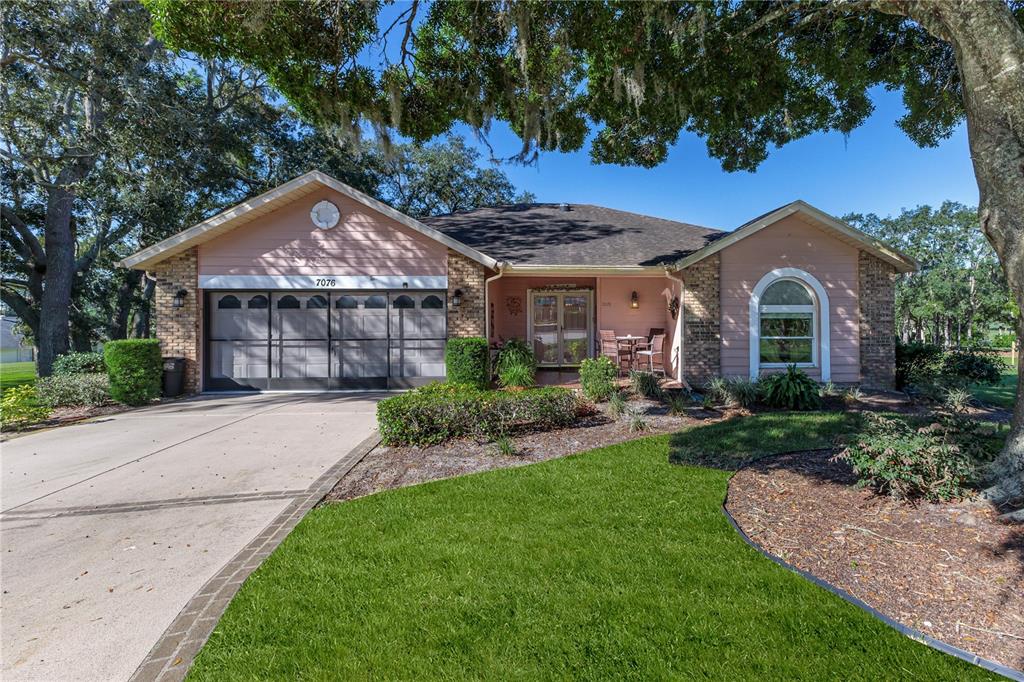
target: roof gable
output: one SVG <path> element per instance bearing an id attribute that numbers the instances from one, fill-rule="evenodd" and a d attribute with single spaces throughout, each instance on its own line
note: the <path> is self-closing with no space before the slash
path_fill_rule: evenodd
<path id="1" fill-rule="evenodd" d="M 682 269 L 718 252 L 743 239 L 759 232 L 765 228 L 791 215 L 799 214 L 810 224 L 834 235 L 845 241 L 858 247 L 893 265 L 900 272 L 906 273 L 918 270 L 918 263 L 912 258 L 876 239 L 870 235 L 843 222 L 801 200 L 797 200 L 755 218 L 703 248 L 677 261 L 676 268 Z"/>
<path id="2" fill-rule="evenodd" d="M 445 245 L 455 251 L 489 268 L 496 268 L 497 262 L 488 256 L 420 222 L 320 171 L 311 171 L 258 196 L 242 202 L 212 217 L 121 260 L 118 265 L 129 268 L 146 269 L 176 254 L 225 234 L 277 209 L 315 191 L 318 187 L 325 186 L 351 198 L 411 229 Z"/>

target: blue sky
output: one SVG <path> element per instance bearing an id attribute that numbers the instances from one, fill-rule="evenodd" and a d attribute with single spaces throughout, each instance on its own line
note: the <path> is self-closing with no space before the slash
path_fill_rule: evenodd
<path id="1" fill-rule="evenodd" d="M 894 125 L 904 111 L 900 95 L 879 88 L 872 93 L 877 108 L 870 119 L 846 138 L 840 134 L 815 134 L 774 151 L 756 172 L 724 172 L 718 161 L 708 156 L 702 139 L 684 132 L 664 165 L 650 169 L 591 164 L 586 149 L 571 154 L 543 153 L 537 166 L 502 165 L 518 188 L 532 191 L 541 202 L 589 203 L 729 230 L 766 211 L 798 198 L 837 216 L 852 212 L 892 215 L 921 204 L 937 205 L 948 199 L 976 206 L 978 194 L 969 155 L 966 131 L 962 124 L 952 137 L 935 148 L 920 149 Z M 508 157 L 520 150 L 519 140 L 502 124 L 495 124 L 489 139 L 497 157 Z M 465 127 L 455 130 L 472 143 L 472 133 Z"/>

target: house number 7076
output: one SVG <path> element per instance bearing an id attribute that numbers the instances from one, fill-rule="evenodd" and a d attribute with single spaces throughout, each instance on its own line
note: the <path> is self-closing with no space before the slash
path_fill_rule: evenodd
<path id="1" fill-rule="evenodd" d="M 335 279 L 328 279 L 316 278 L 316 286 L 321 287 L 329 287 L 335 285 Z"/>

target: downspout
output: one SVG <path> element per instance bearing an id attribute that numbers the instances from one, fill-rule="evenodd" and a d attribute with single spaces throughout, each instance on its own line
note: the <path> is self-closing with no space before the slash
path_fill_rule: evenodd
<path id="1" fill-rule="evenodd" d="M 676 368 L 677 380 L 681 386 L 688 390 L 693 390 L 684 378 L 683 361 L 683 325 L 684 307 L 683 303 L 685 283 L 681 277 L 673 275 L 667 266 L 665 269 L 665 277 L 679 284 L 679 297 L 680 301 L 679 308 L 675 322 L 675 329 L 673 337 L 673 345 L 678 347 L 678 354 Z"/>
<path id="2" fill-rule="evenodd" d="M 498 271 L 496 275 L 485 279 L 484 288 L 485 336 L 488 345 L 489 347 L 491 332 L 490 325 L 491 321 L 490 308 L 490 283 L 503 277 L 506 264 L 503 262 L 499 262 L 495 265 Z"/>

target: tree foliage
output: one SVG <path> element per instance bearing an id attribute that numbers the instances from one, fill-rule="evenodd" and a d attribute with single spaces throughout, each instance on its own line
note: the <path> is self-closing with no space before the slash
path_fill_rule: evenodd
<path id="1" fill-rule="evenodd" d="M 948 346 L 974 342 L 987 343 L 991 331 L 1011 329 L 1016 326 L 1016 308 L 995 252 L 978 227 L 977 209 L 954 202 L 944 202 L 937 210 L 927 205 L 904 211 L 899 216 L 882 218 L 874 214 L 844 216 L 845 220 L 916 259 L 921 266 L 919 271 L 900 278 L 896 284 L 896 330 L 904 341 L 916 340 Z"/>
<path id="2" fill-rule="evenodd" d="M 299 119 L 268 85 L 266 75 L 231 60 L 170 52 L 152 37 L 149 13 L 136 2 L 76 3 L 62 8 L 48 3 L 11 3 L 4 9 L 4 41 L 0 55 L 0 138 L 2 227 L 0 297 L 23 321 L 29 336 L 54 359 L 70 347 L 86 351 L 101 340 L 148 336 L 152 283 L 140 272 L 117 268 L 116 261 L 246 198 L 315 168 L 418 215 L 513 201 L 515 189 L 499 169 L 478 167 L 479 154 L 456 137 L 430 146 L 407 145 L 386 149 L 373 140 L 343 145 L 333 136 Z M 49 314 L 42 312 L 49 295 Z"/>

